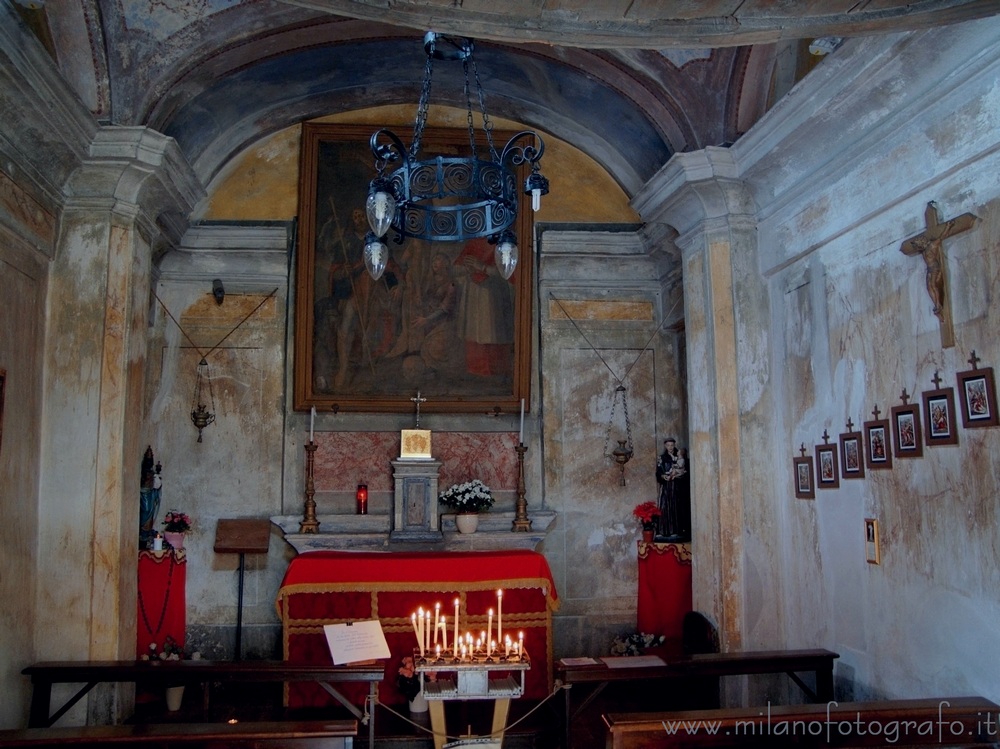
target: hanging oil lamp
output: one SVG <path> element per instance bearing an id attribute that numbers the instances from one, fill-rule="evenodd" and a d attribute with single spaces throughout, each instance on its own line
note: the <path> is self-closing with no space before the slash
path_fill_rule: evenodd
<path id="1" fill-rule="evenodd" d="M 214 422 L 216 417 L 215 411 L 214 394 L 212 388 L 210 369 L 206 359 L 202 357 L 197 368 L 196 383 L 191 414 L 191 418 L 194 425 L 198 430 L 198 437 L 197 442 L 202 443 L 202 430 Z M 203 401 L 203 383 L 207 383 L 207 388 L 211 409 L 210 411 Z"/>
<path id="2" fill-rule="evenodd" d="M 605 455 L 612 458 L 618 466 L 621 473 L 620 486 L 626 486 L 625 471 L 625 466 L 632 457 L 634 453 L 632 441 L 631 427 L 627 404 L 627 390 L 620 382 L 615 390 L 605 443 Z M 626 433 L 626 439 L 617 439 L 618 446 L 609 455 L 608 450 L 611 432 L 614 425 L 616 408 L 620 396 L 621 397 Z"/>

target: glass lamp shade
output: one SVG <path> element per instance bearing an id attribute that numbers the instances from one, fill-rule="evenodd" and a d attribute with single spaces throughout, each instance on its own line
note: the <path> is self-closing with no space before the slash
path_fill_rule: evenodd
<path id="1" fill-rule="evenodd" d="M 387 245 L 370 231 L 366 236 L 365 244 L 363 253 L 365 266 L 371 276 L 375 280 L 379 280 L 385 270 L 389 254 Z"/>
<path id="2" fill-rule="evenodd" d="M 397 206 L 395 198 L 386 190 L 373 183 L 366 200 L 366 213 L 369 224 L 376 237 L 383 238 L 391 225 Z"/>
<path id="3" fill-rule="evenodd" d="M 504 232 L 497 244 L 494 253 L 496 265 L 502 277 L 506 280 L 510 278 L 516 268 L 518 260 L 518 249 L 513 236 L 510 232 Z"/>

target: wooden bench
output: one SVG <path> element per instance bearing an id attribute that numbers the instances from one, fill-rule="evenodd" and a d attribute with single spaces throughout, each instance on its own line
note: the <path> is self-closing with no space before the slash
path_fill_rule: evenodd
<path id="1" fill-rule="evenodd" d="M 197 660 L 169 661 L 70 661 L 37 663 L 24 669 L 21 673 L 30 676 L 33 687 L 28 728 L 50 727 L 99 683 L 132 682 L 138 686 L 157 688 L 178 685 L 200 685 L 204 687 L 203 694 L 204 710 L 208 710 L 212 683 L 315 681 L 350 711 L 353 716 L 369 726 L 369 747 L 374 747 L 374 708 L 377 684 L 384 678 L 384 665 L 381 661 L 373 664 L 340 666 L 299 664 L 282 661 L 219 661 Z M 368 697 L 370 712 L 351 703 L 332 685 L 338 682 L 354 682 L 367 681 L 369 685 Z M 50 714 L 52 686 L 59 683 L 84 685 L 55 712 Z"/>
<path id="2" fill-rule="evenodd" d="M 77 749 L 103 746 L 109 744 L 117 746 L 210 746 L 214 749 L 249 747 L 272 747 L 284 749 L 348 749 L 353 746 L 353 737 L 357 736 L 358 725 L 356 720 L 330 721 L 248 722 L 243 721 L 234 723 L 161 724 L 34 728 L 0 731 L 0 747 L 24 747 L 34 749 L 41 747 L 71 745 Z"/>
<path id="3" fill-rule="evenodd" d="M 833 699 L 833 663 L 839 654 L 823 649 L 711 653 L 679 656 L 650 664 L 650 659 L 641 656 L 635 659 L 635 664 L 648 664 L 631 666 L 627 658 L 610 659 L 614 667 L 603 660 L 578 665 L 575 659 L 563 659 L 557 663 L 554 670 L 556 680 L 567 686 L 590 684 L 595 686 L 574 709 L 572 702 L 572 688 L 565 689 L 565 709 L 564 746 L 569 747 L 571 722 L 608 684 L 618 681 L 677 679 L 688 680 L 727 676 L 772 673 L 785 673 L 801 688 L 811 702 L 825 702 Z M 815 689 L 810 688 L 798 675 L 804 672 L 815 673 Z"/>
<path id="4" fill-rule="evenodd" d="M 644 749 L 702 747 L 894 747 L 924 745 L 956 747 L 997 746 L 1000 706 L 981 697 L 943 698 L 844 703 L 830 702 L 824 705 L 775 706 L 701 711 L 642 713 L 613 713 L 603 716 L 607 729 L 607 749 Z"/>

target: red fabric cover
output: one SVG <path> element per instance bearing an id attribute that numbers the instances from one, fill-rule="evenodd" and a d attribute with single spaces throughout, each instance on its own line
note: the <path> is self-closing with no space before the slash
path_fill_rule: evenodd
<path id="1" fill-rule="evenodd" d="M 286 661 L 332 663 L 323 630 L 323 624 L 379 618 L 393 657 L 386 663 L 385 679 L 379 684 L 379 700 L 388 703 L 406 702 L 396 687 L 396 674 L 403 655 L 411 655 L 416 643 L 410 616 L 420 607 L 433 611 L 436 603 L 441 603 L 441 613 L 447 617 L 449 647 L 454 638 L 454 599 L 460 598 L 460 633 L 485 631 L 489 608 L 497 609 L 497 589 L 503 589 L 503 630 L 515 634 L 524 631 L 526 650 L 533 664 L 526 675 L 526 698 L 542 699 L 550 692 L 552 667 L 551 614 L 559 604 L 549 565 L 540 553 L 524 550 L 490 552 L 419 552 L 405 553 L 312 551 L 300 554 L 291 561 L 278 594 L 276 606 L 283 625 L 283 653 Z M 319 706 L 337 704 L 320 686 L 310 683 L 291 683 L 285 688 L 288 707 Z M 358 705 L 364 698 L 366 685 L 341 684 L 337 687 Z"/>
<path id="2" fill-rule="evenodd" d="M 679 650 L 683 632 L 682 627 L 684 614 L 692 610 L 692 576 L 690 544 L 677 543 L 651 543 L 639 542 L 637 623 L 639 632 L 666 636 L 668 651 Z"/>
<path id="3" fill-rule="evenodd" d="M 136 658 L 151 652 L 148 645 L 155 642 L 157 646 L 157 653 L 161 651 L 168 636 L 172 637 L 179 647 L 183 648 L 186 634 L 186 556 L 183 550 L 177 552 L 168 550 L 161 553 L 139 551 L 138 568 L 137 636 Z"/>

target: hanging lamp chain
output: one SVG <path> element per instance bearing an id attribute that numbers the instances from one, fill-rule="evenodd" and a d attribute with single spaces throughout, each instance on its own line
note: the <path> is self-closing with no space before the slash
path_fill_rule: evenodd
<path id="1" fill-rule="evenodd" d="M 633 448 L 632 434 L 627 402 L 627 391 L 623 384 L 619 384 L 615 389 L 611 411 L 606 432 L 606 436 L 604 448 L 604 456 L 610 458 L 615 458 L 613 451 L 609 451 L 611 439 L 611 431 L 615 421 L 615 414 L 619 397 L 621 394 L 622 405 L 626 431 L 626 443 L 628 452 L 632 454 Z"/>

